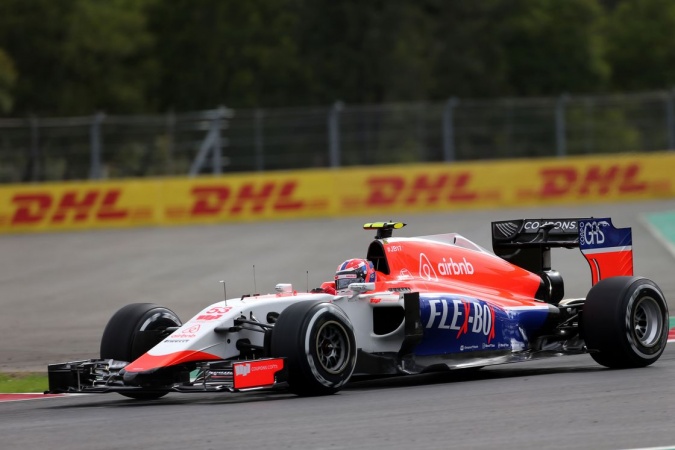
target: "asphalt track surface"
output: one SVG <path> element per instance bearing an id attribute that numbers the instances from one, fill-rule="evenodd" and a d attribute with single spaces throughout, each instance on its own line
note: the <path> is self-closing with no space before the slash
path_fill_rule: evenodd
<path id="1" fill-rule="evenodd" d="M 226 394 L 171 395 L 154 402 L 136 402 L 115 394 L 76 396 L 0 403 L 0 449 L 66 448 L 71 449 L 156 448 L 450 448 L 586 448 L 609 449 L 675 446 L 675 382 L 675 345 L 654 365 L 644 369 L 617 371 L 603 369 L 585 355 L 488 368 L 469 374 L 446 373 L 354 383 L 336 395 L 322 398 L 298 398 L 282 392 Z M 301 290 L 331 278 L 336 265 L 348 257 L 363 256 L 373 233 L 359 229 L 364 221 L 396 219 L 409 223 L 399 234 L 409 236 L 456 231 L 486 247 L 490 248 L 490 221 L 513 218 L 612 217 L 616 227 L 633 226 L 635 273 L 653 279 L 667 295 L 672 316 L 675 309 L 675 258 L 665 245 L 650 233 L 642 218 L 644 213 L 675 210 L 675 200 L 577 207 L 535 208 L 388 217 L 372 217 L 209 226 L 1 236 L 0 245 L 0 370 L 45 370 L 47 363 L 97 356 L 101 332 L 112 313 L 129 302 L 150 301 L 170 307 L 186 320 L 205 305 L 223 298 L 221 279 L 226 281 L 228 297 L 254 292 L 271 292 L 277 282 L 291 282 Z M 589 270 L 578 250 L 558 250 L 553 253 L 553 267 L 561 271 L 566 281 L 567 296 L 584 296 L 590 286 Z"/>

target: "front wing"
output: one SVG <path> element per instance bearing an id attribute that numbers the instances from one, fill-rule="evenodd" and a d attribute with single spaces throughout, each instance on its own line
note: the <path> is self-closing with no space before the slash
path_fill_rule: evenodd
<path id="1" fill-rule="evenodd" d="M 84 360 L 48 365 L 49 390 L 44 393 L 102 393 L 113 392 L 133 394 L 159 394 L 171 392 L 204 392 L 208 393 L 219 392 L 236 392 L 287 386 L 287 372 L 285 358 L 266 358 L 246 361 L 211 361 L 197 364 L 193 369 L 168 368 L 144 375 L 132 385 L 125 383 L 125 374 L 124 367 L 129 363 L 125 361 L 107 360 Z"/>

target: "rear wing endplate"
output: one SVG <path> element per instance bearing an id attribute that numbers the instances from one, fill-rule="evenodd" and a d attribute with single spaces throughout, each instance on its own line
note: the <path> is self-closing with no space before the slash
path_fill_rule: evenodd
<path id="1" fill-rule="evenodd" d="M 492 222 L 492 238 L 493 250 L 496 255 L 531 272 L 539 273 L 551 270 L 550 248 L 579 248 L 590 266 L 593 284 L 607 277 L 633 274 L 632 235 L 630 228 L 615 228 L 610 218 L 567 218 L 563 219 L 523 219 Z"/>

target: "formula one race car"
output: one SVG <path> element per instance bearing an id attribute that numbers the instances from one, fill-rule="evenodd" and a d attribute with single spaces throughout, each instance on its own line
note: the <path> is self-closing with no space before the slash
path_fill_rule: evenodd
<path id="1" fill-rule="evenodd" d="M 335 280 L 309 293 L 298 293 L 288 284 L 278 284 L 273 295 L 248 295 L 212 303 L 183 324 L 173 311 L 151 303 L 129 304 L 113 315 L 103 332 L 99 359 L 49 365 L 49 393 L 75 392 L 90 393 L 116 392 L 135 399 L 156 399 L 170 392 L 232 392 L 285 386 L 298 395 L 323 395 L 338 392 L 352 377 L 415 374 L 437 370 L 472 368 L 560 355 L 588 353 L 597 363 L 610 368 L 642 367 L 654 363 L 664 351 L 667 340 L 669 314 L 665 297 L 654 281 L 634 276 L 631 229 L 616 229 L 609 219 L 508 220 L 491 223 L 494 254 L 456 233 L 408 238 L 392 237 L 393 231 L 404 227 L 404 223 L 386 222 L 365 224 L 364 229 L 377 230 L 364 259 L 339 265 Z M 579 248 L 591 267 L 593 285 L 585 298 L 565 298 L 562 276 L 551 268 L 551 248 Z"/>

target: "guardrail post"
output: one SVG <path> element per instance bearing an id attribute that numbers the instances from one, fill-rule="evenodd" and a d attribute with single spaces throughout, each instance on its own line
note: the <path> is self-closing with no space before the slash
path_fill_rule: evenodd
<path id="1" fill-rule="evenodd" d="M 558 99 L 556 103 L 555 112 L 556 147 L 556 155 L 559 157 L 563 157 L 567 155 L 566 140 L 566 125 L 565 116 L 566 110 L 565 106 L 570 97 L 566 94 L 562 94 Z"/>
<path id="2" fill-rule="evenodd" d="M 225 114 L 225 108 L 222 106 L 217 109 L 215 118 L 211 121 L 211 129 L 213 133 L 213 152 L 212 156 L 213 174 L 218 175 L 222 174 L 222 140 L 220 131 L 224 122 Z"/>
<path id="3" fill-rule="evenodd" d="M 448 162 L 456 160 L 455 136 L 454 123 L 454 110 L 459 103 L 459 101 L 456 97 L 452 97 L 447 100 L 443 113 L 442 121 L 443 141 L 443 150 L 444 160 Z"/>
<path id="4" fill-rule="evenodd" d="M 93 117 L 90 129 L 90 179 L 100 179 L 102 175 L 101 165 L 102 157 L 101 159 L 102 150 L 101 125 L 105 116 L 103 112 L 98 112 Z"/>
<path id="5" fill-rule="evenodd" d="M 168 174 L 172 174 L 174 170 L 174 157 L 175 143 L 176 121 L 176 116 L 174 110 L 168 110 L 166 117 L 166 133 L 167 139 L 166 144 L 167 162 L 167 166 L 165 169 Z"/>
<path id="6" fill-rule="evenodd" d="M 329 152 L 330 164 L 331 167 L 339 167 L 341 164 L 340 130 L 340 113 L 344 107 L 344 103 L 340 101 L 336 101 L 331 108 L 328 115 Z"/>
<path id="7" fill-rule="evenodd" d="M 671 89 L 667 94 L 666 103 L 666 122 L 668 141 L 668 148 L 671 150 L 675 150 L 675 90 Z"/>
<path id="8" fill-rule="evenodd" d="M 258 171 L 263 171 L 265 163 L 264 158 L 264 140 L 263 129 L 264 111 L 261 109 L 256 109 L 254 115 L 255 139 L 256 169 Z"/>
<path id="9" fill-rule="evenodd" d="M 33 116 L 29 117 L 30 133 L 30 161 L 28 177 L 31 181 L 38 181 L 40 172 L 39 143 L 39 122 L 37 117 Z"/>

